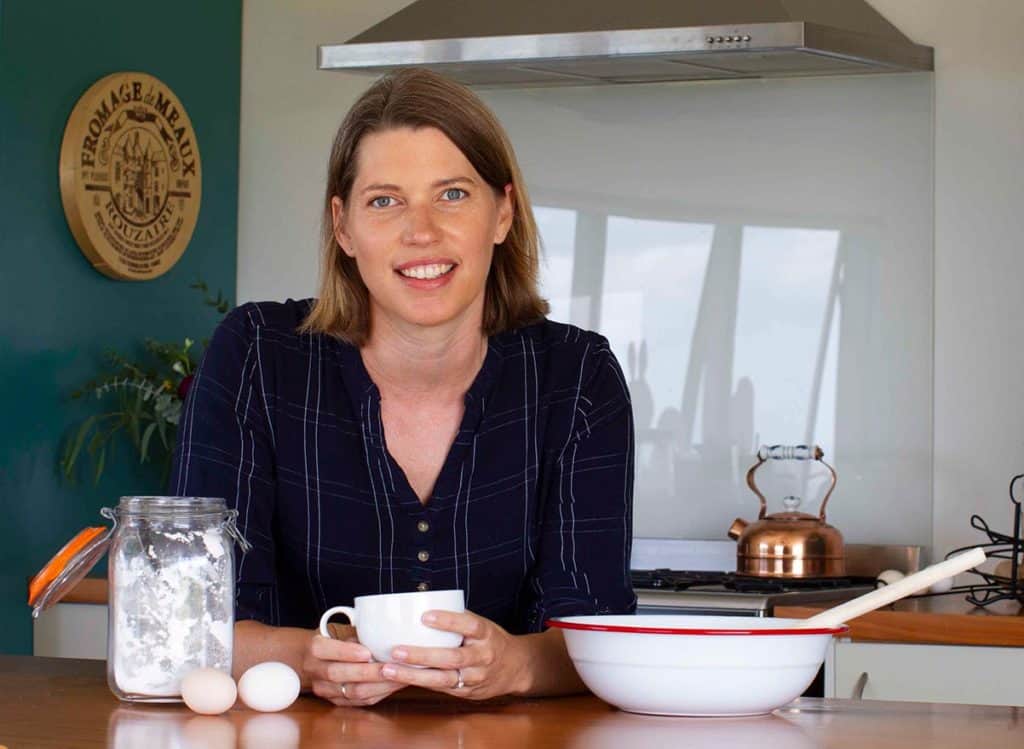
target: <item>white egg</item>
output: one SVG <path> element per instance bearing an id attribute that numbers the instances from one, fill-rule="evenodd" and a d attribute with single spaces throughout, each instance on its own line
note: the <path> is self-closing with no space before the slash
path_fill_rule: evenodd
<path id="1" fill-rule="evenodd" d="M 253 710 L 264 712 L 275 712 L 289 707 L 298 697 L 300 690 L 300 680 L 298 674 L 286 664 L 279 662 L 265 662 L 253 666 L 244 673 L 238 683 L 238 693 L 244 703 Z"/>
<path id="2" fill-rule="evenodd" d="M 929 591 L 933 593 L 939 594 L 948 592 L 952 589 L 954 581 L 953 577 L 947 577 L 934 583 L 929 587 Z"/>
<path id="3" fill-rule="evenodd" d="M 229 710 L 236 701 L 237 693 L 236 683 L 228 673 L 212 668 L 200 668 L 189 672 L 181 681 L 181 695 L 186 705 L 195 712 L 206 715 L 217 715 Z"/>
<path id="4" fill-rule="evenodd" d="M 888 569 L 879 573 L 876 578 L 877 582 L 883 585 L 888 585 L 897 582 L 905 577 L 904 573 L 898 570 L 892 569 Z"/>

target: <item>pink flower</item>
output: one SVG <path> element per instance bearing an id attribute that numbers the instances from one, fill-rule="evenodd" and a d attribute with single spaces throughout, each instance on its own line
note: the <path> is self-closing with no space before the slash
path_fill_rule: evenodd
<path id="1" fill-rule="evenodd" d="M 185 400 L 193 381 L 194 376 L 190 374 L 183 378 L 178 385 L 177 393 L 180 399 L 183 401 Z"/>

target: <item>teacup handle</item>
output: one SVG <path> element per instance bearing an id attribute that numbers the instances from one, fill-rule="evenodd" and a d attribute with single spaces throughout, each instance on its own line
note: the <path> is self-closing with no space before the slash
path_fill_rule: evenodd
<path id="1" fill-rule="evenodd" d="M 344 606 L 336 606 L 329 609 L 322 615 L 319 628 L 322 636 L 330 638 L 331 636 L 328 626 L 329 621 L 331 617 L 338 613 L 344 613 L 348 618 L 353 627 L 357 627 L 357 617 L 355 608 Z"/>

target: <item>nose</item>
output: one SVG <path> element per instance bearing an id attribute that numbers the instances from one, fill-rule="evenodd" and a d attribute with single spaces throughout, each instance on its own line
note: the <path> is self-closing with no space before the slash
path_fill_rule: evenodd
<path id="1" fill-rule="evenodd" d="M 406 222 L 403 228 L 402 239 L 404 243 L 411 245 L 429 245 L 438 240 L 439 230 L 429 205 L 412 205 L 406 213 Z"/>

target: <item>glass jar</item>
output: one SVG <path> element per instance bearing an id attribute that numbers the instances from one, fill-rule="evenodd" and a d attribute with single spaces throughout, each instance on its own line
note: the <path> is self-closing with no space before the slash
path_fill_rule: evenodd
<path id="1" fill-rule="evenodd" d="M 184 497 L 133 496 L 121 498 L 117 509 L 103 508 L 101 514 L 113 521 L 108 558 L 108 685 L 119 699 L 140 702 L 179 702 L 181 678 L 194 668 L 211 667 L 231 674 L 234 618 L 234 585 L 233 540 L 248 548 L 235 525 L 237 511 L 227 509 L 224 499 Z"/>

